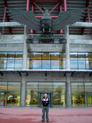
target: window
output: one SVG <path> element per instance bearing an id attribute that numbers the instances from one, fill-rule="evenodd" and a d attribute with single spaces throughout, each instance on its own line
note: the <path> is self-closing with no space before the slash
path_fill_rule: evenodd
<path id="1" fill-rule="evenodd" d="M 52 52 L 47 53 L 49 52 L 41 52 L 43 53 L 35 52 L 31 52 L 33 53 L 28 53 L 27 58 L 27 69 L 57 69 L 57 70 L 61 69 L 65 69 L 65 53 L 54 52 L 50 53 Z"/>
<path id="2" fill-rule="evenodd" d="M 0 69 L 22 69 L 22 65 L 23 53 L 21 52 L 0 52 Z"/>

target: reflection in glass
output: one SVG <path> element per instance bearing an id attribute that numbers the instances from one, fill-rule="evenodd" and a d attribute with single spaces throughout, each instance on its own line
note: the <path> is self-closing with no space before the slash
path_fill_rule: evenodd
<path id="1" fill-rule="evenodd" d="M 0 52 L 0 69 L 22 69 L 22 63 L 23 53 L 21 52 Z"/>
<path id="2" fill-rule="evenodd" d="M 85 65 L 86 67 L 85 62 L 85 61 L 78 61 L 79 69 L 85 69 Z"/>
<path id="3" fill-rule="evenodd" d="M 53 83 L 53 92 L 54 90 L 53 97 L 53 106 L 65 106 L 65 83 L 60 83 L 56 82 L 58 83 Z"/>
<path id="4" fill-rule="evenodd" d="M 6 59 L 1 59 L 0 62 L 0 69 L 6 69 L 7 61 Z"/>
<path id="5" fill-rule="evenodd" d="M 20 104 L 20 82 L 8 82 L 8 88 L 7 101 L 7 105 L 12 105 L 19 106 Z"/>
<path id="6" fill-rule="evenodd" d="M 70 68 L 73 69 L 78 69 L 78 66 L 77 61 L 70 60 Z"/>
<path id="7" fill-rule="evenodd" d="M 29 82 L 27 82 L 26 91 L 27 92 L 26 95 L 26 106 L 37 106 L 38 102 L 38 82 L 33 82 L 35 83 Z"/>
<path id="8" fill-rule="evenodd" d="M 8 59 L 7 62 L 7 69 L 14 69 L 14 59 L 10 58 L 12 59 Z"/>
<path id="9" fill-rule="evenodd" d="M 61 53 L 57 52 L 49 53 L 45 52 L 41 53 L 37 52 L 32 52 L 34 53 L 28 53 L 27 58 L 27 69 L 65 69 L 66 68 L 65 65 L 65 53 Z"/>
<path id="10" fill-rule="evenodd" d="M 22 59 L 21 58 L 19 59 L 15 59 L 15 69 L 22 69 Z"/>
<path id="11" fill-rule="evenodd" d="M 0 59 L 6 59 L 7 57 L 7 52 L 0 52 Z"/>
<path id="12" fill-rule="evenodd" d="M 50 60 L 42 60 L 42 69 L 50 69 Z"/>
<path id="13" fill-rule="evenodd" d="M 70 60 L 73 61 L 77 61 L 77 53 L 70 53 Z"/>
<path id="14" fill-rule="evenodd" d="M 85 104 L 85 99 L 84 86 L 85 88 L 84 83 L 71 83 L 71 88 L 72 92 L 71 90 L 72 94 L 72 106 L 84 106 Z"/>
<path id="15" fill-rule="evenodd" d="M 51 105 L 54 106 L 65 106 L 65 83 L 63 82 L 64 83 L 58 82 L 53 82 L 55 83 L 51 82 L 32 82 L 34 83 L 30 82 L 27 82 L 26 91 L 26 106 L 40 106 L 41 102 L 40 97 L 41 95 L 41 100 L 43 96 L 43 92 L 44 92 L 48 93 L 49 91 L 48 97 L 51 99 Z M 51 93 L 51 97 L 50 95 Z"/>
<path id="16" fill-rule="evenodd" d="M 41 69 L 41 60 L 33 60 L 32 63 L 32 68 L 35 69 Z"/>
<path id="17" fill-rule="evenodd" d="M 51 60 L 51 69 L 59 69 L 60 64 L 59 66 L 60 63 L 59 60 Z"/>

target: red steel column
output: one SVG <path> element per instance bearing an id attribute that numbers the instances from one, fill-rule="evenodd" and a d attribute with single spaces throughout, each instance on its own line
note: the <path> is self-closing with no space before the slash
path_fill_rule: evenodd
<path id="1" fill-rule="evenodd" d="M 60 33 L 61 34 L 63 34 L 63 30 L 61 28 Z M 62 5 L 60 5 L 60 11 L 62 11 Z"/>
<path id="2" fill-rule="evenodd" d="M 88 12 L 88 22 L 92 22 L 90 20 L 90 14 Z M 89 26 L 89 33 L 91 36 L 91 28 Z M 87 11 L 89 12 L 89 7 L 87 7 Z"/>
<path id="3" fill-rule="evenodd" d="M 64 11 L 67 11 L 67 0 L 64 0 Z"/>
<path id="4" fill-rule="evenodd" d="M 4 12 L 3 18 L 3 22 L 5 22 L 6 13 Z M 2 36 L 4 33 L 4 26 L 2 30 Z M 6 11 L 6 7 L 5 5 L 4 11 Z"/>
<path id="5" fill-rule="evenodd" d="M 29 4 L 30 0 L 27 0 L 26 9 L 26 11 L 29 11 Z"/>
<path id="6" fill-rule="evenodd" d="M 33 2 L 36 7 L 42 12 L 43 15 L 44 13 L 40 8 L 35 2 Z"/>
<path id="7" fill-rule="evenodd" d="M 31 11 L 34 11 L 34 7 L 32 3 L 32 7 Z M 31 34 L 33 34 L 33 30 L 31 28 L 30 33 Z"/>
<path id="8" fill-rule="evenodd" d="M 60 3 L 56 3 L 58 4 L 48 13 L 51 14 Z"/>

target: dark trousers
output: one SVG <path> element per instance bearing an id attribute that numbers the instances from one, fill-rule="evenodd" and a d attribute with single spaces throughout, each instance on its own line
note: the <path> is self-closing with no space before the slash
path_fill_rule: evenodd
<path id="1" fill-rule="evenodd" d="M 42 120 L 45 121 L 45 111 L 46 113 L 46 121 L 49 121 L 48 112 L 49 112 L 49 108 L 44 106 L 43 105 L 42 111 L 43 115 L 42 113 Z"/>

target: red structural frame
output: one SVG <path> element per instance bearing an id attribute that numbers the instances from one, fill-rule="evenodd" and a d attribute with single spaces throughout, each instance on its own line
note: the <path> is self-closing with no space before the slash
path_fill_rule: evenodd
<path id="1" fill-rule="evenodd" d="M 64 11 L 67 11 L 67 4 L 76 4 L 85 5 L 87 9 L 88 12 L 89 10 L 89 6 L 92 6 L 90 3 L 89 5 L 89 0 L 86 0 L 86 5 L 85 3 L 71 2 L 70 2 L 66 0 L 27 0 L 23 2 L 17 2 L 11 3 L 7 3 L 7 0 L 4 0 L 4 4 L 0 4 L 0 6 L 1 6 L 5 5 L 4 10 L 5 11 L 6 11 L 6 7 L 9 5 L 16 4 L 23 4 L 24 3 L 25 4 L 26 2 L 26 11 L 29 11 L 30 4 L 31 6 L 31 11 L 34 11 L 34 6 L 35 6 L 40 10 L 43 15 L 44 13 L 42 10 L 37 4 L 38 3 L 44 2 L 45 4 L 47 2 L 52 3 L 56 3 L 55 7 L 53 7 L 53 9 L 48 13 L 51 14 L 57 7 L 58 5 L 60 9 L 58 10 L 62 11 L 62 6 L 64 6 Z M 7 17 L 7 21 L 10 22 L 10 21 L 9 17 L 7 13 L 4 13 L 3 18 L 3 22 L 5 22 L 5 18 Z M 90 20 L 90 14 L 88 13 L 89 14 L 85 14 L 84 21 L 85 23 L 86 21 L 87 15 L 88 17 L 88 22 L 92 22 Z M 10 28 L 12 27 L 9 27 L 9 34 L 12 34 L 12 28 L 14 27 Z M 85 30 L 84 26 L 82 29 L 81 27 L 81 33 L 83 36 L 84 32 L 84 28 Z M 62 29 L 58 32 L 61 34 L 63 34 L 63 30 Z M 34 32 L 31 28 L 30 33 L 31 34 L 35 33 Z M 56 18 L 59 16 L 57 15 L 58 16 L 53 16 L 51 15 L 52 18 Z M 41 18 L 43 16 L 34 16 L 37 18 Z M 91 36 L 91 28 L 89 28 L 89 33 Z M 3 26 L 2 34 L 4 34 L 4 28 Z"/>

